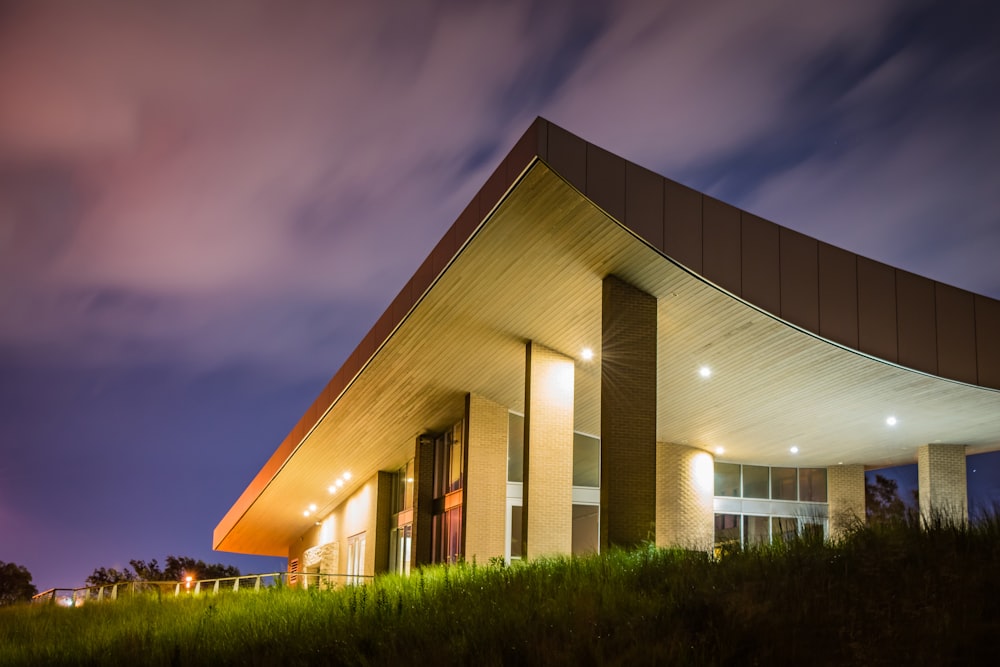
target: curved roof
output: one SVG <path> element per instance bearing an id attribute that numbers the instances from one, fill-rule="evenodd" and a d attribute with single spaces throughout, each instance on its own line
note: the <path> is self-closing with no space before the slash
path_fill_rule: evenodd
<path id="1" fill-rule="evenodd" d="M 523 343 L 530 339 L 574 357 L 585 345 L 600 350 L 601 280 L 611 273 L 658 297 L 658 440 L 708 448 L 725 447 L 725 459 L 778 465 L 895 464 L 914 461 L 916 446 L 930 442 L 966 443 L 972 453 L 1000 448 L 1000 302 L 905 272 L 806 237 L 661 177 L 539 119 L 526 132 L 215 529 L 216 549 L 281 555 L 309 523 L 300 513 L 343 470 L 392 469 L 411 456 L 415 436 L 447 427 L 461 416 L 462 396 L 470 390 L 519 410 L 523 402 Z M 599 434 L 600 354 L 590 363 L 577 366 L 576 429 Z M 707 383 L 695 372 L 702 363 L 715 371 Z M 788 460 L 789 444 L 801 447 L 794 462 Z M 890 413 L 901 421 L 895 429 L 884 424 Z"/>

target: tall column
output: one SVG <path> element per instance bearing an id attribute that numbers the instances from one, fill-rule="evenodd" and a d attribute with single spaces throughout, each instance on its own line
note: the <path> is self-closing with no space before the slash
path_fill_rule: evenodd
<path id="1" fill-rule="evenodd" d="M 466 449 L 464 478 L 465 482 L 463 501 L 463 526 L 465 530 L 465 547 L 463 551 L 466 561 L 484 564 L 492 557 L 503 557 L 505 533 L 508 411 L 506 407 L 474 394 L 468 394 L 466 398 Z"/>
<path id="2" fill-rule="evenodd" d="M 933 524 L 939 522 L 952 524 L 968 522 L 966 463 L 964 445 L 938 444 L 927 444 L 919 447 L 917 452 L 918 468 L 919 502 L 921 515 L 925 522 Z"/>
<path id="3" fill-rule="evenodd" d="M 668 443 L 658 443 L 656 447 L 656 546 L 677 547 L 707 551 L 711 549 L 714 541 L 714 458 L 710 453 L 696 448 Z"/>
<path id="4" fill-rule="evenodd" d="M 864 523 L 866 519 L 865 486 L 865 470 L 862 464 L 830 466 L 827 470 L 829 533 L 830 538 L 835 540 L 843 537 L 848 530 L 859 523 Z"/>
<path id="5" fill-rule="evenodd" d="M 390 539 L 390 530 L 392 514 L 393 474 L 385 471 L 378 471 L 376 478 L 376 497 L 373 529 L 369 534 L 367 548 L 371 551 L 372 569 L 368 571 L 373 574 L 380 574 L 388 571 L 389 565 Z"/>
<path id="6" fill-rule="evenodd" d="M 656 505 L 656 421 L 657 307 L 656 298 L 613 276 L 604 278 L 602 312 L 601 424 L 601 549 L 611 545 L 632 546 L 655 535 Z"/>
<path id="7" fill-rule="evenodd" d="M 572 553 L 572 493 L 574 402 L 574 380 L 575 368 L 573 360 L 533 342 L 528 342 L 526 349 L 526 377 L 522 531 L 522 552 L 526 558 L 553 555 L 567 555 Z"/>
<path id="8" fill-rule="evenodd" d="M 414 486 L 413 517 L 411 539 L 411 568 L 432 563 L 433 532 L 432 528 L 433 512 L 433 489 L 434 441 L 430 435 L 421 435 L 416 440 L 414 454 Z"/>

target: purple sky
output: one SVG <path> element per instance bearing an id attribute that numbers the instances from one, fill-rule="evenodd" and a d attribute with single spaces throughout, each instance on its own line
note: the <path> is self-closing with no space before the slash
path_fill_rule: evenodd
<path id="1" fill-rule="evenodd" d="M 258 572 L 284 566 L 280 559 L 242 557 L 210 551 L 213 527 L 533 118 L 539 114 L 626 158 L 787 226 L 870 257 L 976 292 L 1000 298 L 1000 53 L 997 3 L 882 0 L 848 3 L 777 0 L 701 2 L 425 2 L 253 1 L 173 2 L 0 0 L 0 559 L 28 566 L 39 588 L 80 585 L 93 568 L 181 553 Z M 983 457 L 969 488 L 975 498 L 1000 499 L 1000 467 Z"/>

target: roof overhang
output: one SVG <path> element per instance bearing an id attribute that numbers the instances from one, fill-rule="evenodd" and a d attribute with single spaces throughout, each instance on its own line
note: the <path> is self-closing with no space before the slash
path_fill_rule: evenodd
<path id="1" fill-rule="evenodd" d="M 216 529 L 215 549 L 280 556 L 314 522 L 302 516 L 302 508 L 317 502 L 320 516 L 338 502 L 325 489 L 345 469 L 355 474 L 343 491 L 349 493 L 373 471 L 394 469 L 411 457 L 417 436 L 442 430 L 462 417 L 465 393 L 477 393 L 517 411 L 523 410 L 525 344 L 529 339 L 576 359 L 586 346 L 596 353 L 592 361 L 577 363 L 575 425 L 578 431 L 600 434 L 601 295 L 603 278 L 614 274 L 658 299 L 657 440 L 723 451 L 722 460 L 773 465 L 820 466 L 859 463 L 879 467 L 912 462 L 918 445 L 937 442 L 967 445 L 970 453 L 1000 449 L 1000 392 L 902 368 L 841 346 L 778 319 L 678 265 L 592 203 L 541 160 L 534 160 L 445 268 L 315 424 L 290 451 L 279 451 Z M 704 364 L 714 371 L 707 380 L 697 372 Z M 889 415 L 898 418 L 895 427 L 886 424 Z"/>

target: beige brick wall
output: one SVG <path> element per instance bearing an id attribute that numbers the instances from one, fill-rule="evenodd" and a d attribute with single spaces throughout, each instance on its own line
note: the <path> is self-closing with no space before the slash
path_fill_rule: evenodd
<path id="1" fill-rule="evenodd" d="M 507 445 L 508 411 L 506 407 L 474 394 L 469 394 L 466 400 L 467 445 L 465 462 L 466 468 L 463 501 L 465 537 L 464 556 L 467 562 L 485 563 L 492 557 L 503 556 L 505 535 Z"/>
<path id="2" fill-rule="evenodd" d="M 552 555 L 569 555 L 572 550 L 572 491 L 575 364 L 573 360 L 530 341 L 526 349 L 526 382 L 523 503 L 523 552 L 527 558 Z"/>
<path id="3" fill-rule="evenodd" d="M 603 283 L 601 386 L 601 548 L 613 545 L 630 546 L 655 537 L 656 505 L 656 299 L 614 276 L 608 276 Z"/>
<path id="4" fill-rule="evenodd" d="M 708 452 L 695 448 L 669 443 L 656 443 L 656 545 L 661 546 L 676 546 L 697 550 L 710 550 L 714 540 L 714 514 L 713 507 L 714 485 L 714 457 Z"/>
<path id="5" fill-rule="evenodd" d="M 865 471 L 863 465 L 856 464 L 827 467 L 829 528 L 830 539 L 839 539 L 853 526 L 865 521 Z"/>
<path id="6" fill-rule="evenodd" d="M 963 523 L 968 520 L 966 464 L 965 446 L 949 444 L 927 444 L 919 447 L 917 452 L 918 466 L 919 502 L 921 514 L 925 521 L 943 521 L 951 523 Z"/>

